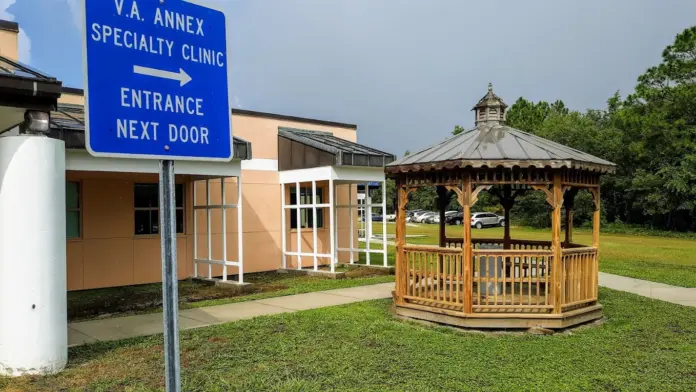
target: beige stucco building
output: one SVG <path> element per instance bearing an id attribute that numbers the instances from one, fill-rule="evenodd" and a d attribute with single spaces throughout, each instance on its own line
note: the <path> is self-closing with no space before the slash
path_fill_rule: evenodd
<path id="1" fill-rule="evenodd" d="M 230 276 L 232 280 L 241 280 L 240 272 L 249 273 L 280 269 L 304 267 L 330 264 L 330 260 L 349 261 L 352 252 L 341 252 L 340 248 L 357 249 L 357 190 L 354 184 L 384 181 L 383 166 L 395 158 L 391 155 L 359 145 L 356 125 L 243 110 L 232 110 L 231 119 L 235 142 L 235 159 L 229 163 L 206 163 L 184 162 L 176 165 L 178 278 Z M 52 80 L 60 87 L 51 105 L 50 137 L 65 141 L 67 290 L 78 290 L 161 282 L 157 161 L 92 157 L 84 148 L 84 99 L 82 90 L 62 87 L 59 81 Z M 0 27 L 0 67 L 22 66 L 17 61 L 17 30 L 11 22 Z M 18 121 L 11 121 L 0 127 L 0 137 L 9 137 L 23 133 Z M 41 81 L 48 77 L 36 72 L 34 77 Z M 238 200 L 238 182 L 242 183 L 241 200 Z M 297 201 L 306 206 L 297 208 Z"/>

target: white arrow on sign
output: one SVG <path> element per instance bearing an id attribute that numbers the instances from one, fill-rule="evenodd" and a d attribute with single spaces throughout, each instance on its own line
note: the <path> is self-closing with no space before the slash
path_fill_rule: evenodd
<path id="1" fill-rule="evenodd" d="M 180 68 L 178 72 L 173 72 L 151 68 L 134 65 L 133 70 L 134 73 L 137 74 L 161 78 L 166 79 L 175 80 L 180 82 L 180 86 L 183 86 L 190 82 L 192 79 L 184 70 Z"/>

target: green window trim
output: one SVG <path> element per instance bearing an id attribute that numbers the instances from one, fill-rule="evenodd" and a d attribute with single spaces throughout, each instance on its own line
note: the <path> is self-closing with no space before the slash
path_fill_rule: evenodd
<path id="1" fill-rule="evenodd" d="M 71 181 L 66 181 L 66 235 L 67 239 L 77 239 L 81 238 L 81 195 L 80 193 L 81 187 L 79 182 Z"/>

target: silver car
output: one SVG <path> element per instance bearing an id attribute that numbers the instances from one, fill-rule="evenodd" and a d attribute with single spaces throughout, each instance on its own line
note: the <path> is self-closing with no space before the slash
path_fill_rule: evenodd
<path id="1" fill-rule="evenodd" d="M 486 226 L 497 226 L 504 227 L 506 223 L 504 217 L 502 217 L 492 213 L 473 213 L 471 216 L 471 226 L 480 229 Z"/>

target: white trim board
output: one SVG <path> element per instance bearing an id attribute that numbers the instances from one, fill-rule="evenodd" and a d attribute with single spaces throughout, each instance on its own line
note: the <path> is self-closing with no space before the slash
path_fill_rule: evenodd
<path id="1" fill-rule="evenodd" d="M 278 171 L 278 160 L 272 159 L 268 159 L 254 158 L 254 159 L 242 161 L 241 166 L 243 170 L 266 171 Z"/>
<path id="2" fill-rule="evenodd" d="M 66 150 L 66 170 L 75 171 L 104 172 L 137 173 L 150 173 L 155 174 L 159 173 L 159 161 L 147 159 L 120 158 L 94 157 L 85 151 L 71 150 Z M 220 177 L 239 177 L 241 174 L 241 161 L 237 160 L 229 162 L 214 162 L 176 161 L 174 165 L 175 174 Z"/>
<path id="3" fill-rule="evenodd" d="M 326 166 L 314 168 L 291 170 L 279 172 L 279 182 L 282 184 L 290 184 L 298 182 L 305 182 L 329 180 L 333 180 L 340 184 L 370 182 L 380 182 L 385 181 L 385 177 L 384 168 L 362 167 L 341 167 Z"/>

